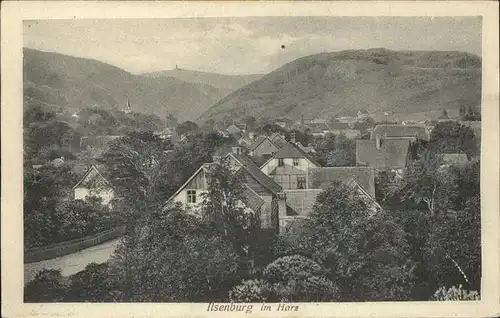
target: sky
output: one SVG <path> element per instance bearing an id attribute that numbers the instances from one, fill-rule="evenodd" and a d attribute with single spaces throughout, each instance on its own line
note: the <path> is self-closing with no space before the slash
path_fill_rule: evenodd
<path id="1" fill-rule="evenodd" d="M 226 74 L 262 74 L 267 73 L 297 58 L 318 53 L 354 49 L 384 48 L 396 50 L 456 50 L 481 55 L 481 17 L 252 17 L 231 18 L 118 19 L 85 20 L 81 19 L 63 20 L 40 20 L 24 22 L 24 46 L 39 50 L 95 59 L 122 68 L 134 74 L 173 69 L 177 64 L 180 68 Z"/>

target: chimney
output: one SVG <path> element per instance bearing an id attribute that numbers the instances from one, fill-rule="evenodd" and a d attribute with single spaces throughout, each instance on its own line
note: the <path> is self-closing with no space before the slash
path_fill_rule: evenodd
<path id="1" fill-rule="evenodd" d="M 236 146 L 232 147 L 232 153 L 238 156 L 239 156 L 241 152 L 241 148 Z"/>
<path id="2" fill-rule="evenodd" d="M 376 137 L 376 149 L 381 149 L 381 138 L 380 134 L 377 134 Z"/>
<path id="3" fill-rule="evenodd" d="M 292 132 L 290 136 L 290 142 L 294 144 L 296 143 L 296 137 L 295 132 Z"/>

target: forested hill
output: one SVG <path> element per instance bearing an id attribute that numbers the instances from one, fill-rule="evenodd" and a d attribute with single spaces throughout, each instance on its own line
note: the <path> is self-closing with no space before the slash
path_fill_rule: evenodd
<path id="1" fill-rule="evenodd" d="M 228 90 L 218 88 L 208 85 L 187 82 L 177 78 L 167 77 L 148 77 L 132 74 L 122 69 L 92 59 L 78 58 L 61 54 L 45 52 L 24 48 L 24 101 L 30 105 L 36 105 L 51 106 L 55 108 L 68 108 L 81 109 L 95 106 L 106 109 L 122 108 L 129 99 L 133 111 L 158 115 L 162 117 L 171 114 L 181 120 L 195 119 L 209 107 L 228 94 Z"/>
<path id="2" fill-rule="evenodd" d="M 383 49 L 372 49 L 368 50 L 353 50 L 318 54 L 297 59 L 240 89 L 218 102 L 200 117 L 198 121 L 205 121 L 209 119 L 220 120 L 227 118 L 236 119 L 251 115 L 258 119 L 284 117 L 297 120 L 302 115 L 310 117 L 318 115 L 323 116 L 354 115 L 359 109 L 366 109 L 371 113 L 388 111 L 398 113 L 414 113 L 445 109 L 457 109 L 462 105 L 479 107 L 481 98 L 481 57 L 467 53 L 451 51 L 394 51 Z"/>
<path id="3" fill-rule="evenodd" d="M 213 86 L 221 90 L 226 90 L 228 94 L 233 92 L 242 87 L 250 83 L 263 77 L 263 74 L 239 75 L 229 75 L 197 71 L 180 68 L 175 69 L 141 74 L 145 76 L 153 78 L 164 77 L 170 77 L 177 78 L 186 82 Z"/>

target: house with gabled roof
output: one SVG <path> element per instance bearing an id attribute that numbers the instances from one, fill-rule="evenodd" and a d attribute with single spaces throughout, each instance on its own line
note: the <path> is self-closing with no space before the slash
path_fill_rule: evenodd
<path id="1" fill-rule="evenodd" d="M 320 167 L 320 164 L 316 162 L 313 158 L 298 147 L 292 144 L 287 142 L 265 163 L 261 166 L 260 170 L 273 179 L 285 189 L 306 189 L 306 176 L 309 168 Z"/>
<path id="2" fill-rule="evenodd" d="M 401 138 L 382 138 L 379 134 L 375 140 L 356 140 L 356 166 L 367 166 L 379 169 L 389 169 L 400 173 L 409 163 L 412 160 L 410 148 L 413 137 Z"/>
<path id="3" fill-rule="evenodd" d="M 307 181 L 307 185 L 306 189 L 285 189 L 286 201 L 287 206 L 286 215 L 280 217 L 280 230 L 285 231 L 297 221 L 308 217 L 312 211 L 318 195 L 325 189 L 332 185 L 333 182 L 337 181 L 346 185 L 348 189 L 358 194 L 366 203 L 372 214 L 382 209 L 375 199 L 375 172 L 373 168 L 367 167 L 318 167 L 316 168 L 310 168 L 306 177 Z"/>
<path id="4" fill-rule="evenodd" d="M 249 154 L 249 155 L 253 156 L 266 157 L 268 158 L 272 156 L 275 152 L 279 150 L 279 147 L 267 136 L 258 136 L 252 143 L 248 148 Z"/>
<path id="5" fill-rule="evenodd" d="M 177 202 L 181 204 L 189 210 L 199 210 L 203 201 L 202 194 L 207 192 L 209 185 L 208 181 L 211 167 L 219 161 L 225 162 L 233 169 L 241 174 L 244 190 L 243 196 L 244 206 L 260 216 L 261 226 L 265 229 L 278 230 L 279 215 L 285 213 L 286 205 L 284 196 L 282 194 L 282 188 L 260 170 L 249 157 L 235 147 L 231 151 L 224 156 L 214 158 L 215 163 L 205 163 L 168 199 L 167 204 Z"/>
<path id="6" fill-rule="evenodd" d="M 420 139 L 428 141 L 430 136 L 429 132 L 425 126 L 421 125 L 395 125 L 383 124 L 381 125 L 376 125 L 371 134 L 371 139 L 375 140 L 377 135 L 387 138 L 399 138 L 404 137 L 409 138 Z"/>
<path id="7" fill-rule="evenodd" d="M 102 199 L 102 203 L 106 205 L 110 205 L 111 200 L 115 197 L 115 192 L 111 184 L 101 173 L 95 165 L 92 165 L 78 182 L 72 188 L 74 200 L 85 200 L 91 196 L 98 197 Z"/>
<path id="8" fill-rule="evenodd" d="M 281 148 L 283 145 L 287 143 L 287 142 L 284 136 L 278 133 L 273 133 L 269 138 L 277 147 Z"/>
<path id="9" fill-rule="evenodd" d="M 234 124 L 230 125 L 226 130 L 226 132 L 230 135 L 236 135 L 242 133 L 242 131 L 239 127 Z"/>

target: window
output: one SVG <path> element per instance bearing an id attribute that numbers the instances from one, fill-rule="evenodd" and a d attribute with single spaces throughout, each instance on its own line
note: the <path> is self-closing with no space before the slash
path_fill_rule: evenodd
<path id="1" fill-rule="evenodd" d="M 284 159 L 282 158 L 278 158 L 278 166 L 284 166 Z"/>
<path id="2" fill-rule="evenodd" d="M 190 203 L 196 203 L 196 190 L 187 190 L 187 202 Z"/>
<path id="3" fill-rule="evenodd" d="M 298 166 L 299 164 L 299 159 L 297 158 L 293 158 L 293 166 Z"/>
<path id="4" fill-rule="evenodd" d="M 304 176 L 298 176 L 297 179 L 297 189 L 306 189 L 306 177 Z"/>

